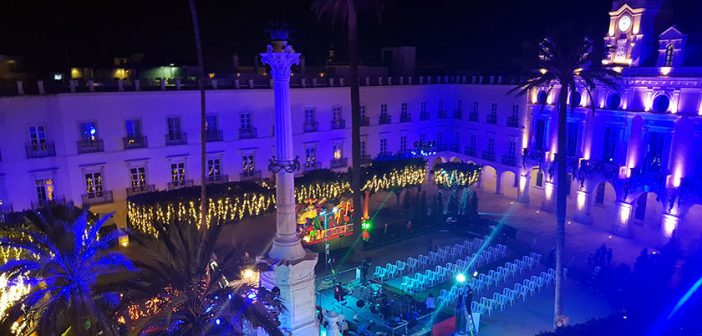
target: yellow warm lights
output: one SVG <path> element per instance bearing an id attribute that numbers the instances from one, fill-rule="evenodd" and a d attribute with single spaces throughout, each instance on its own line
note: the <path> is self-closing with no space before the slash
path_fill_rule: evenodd
<path id="1" fill-rule="evenodd" d="M 670 73 L 672 69 L 672 67 L 665 66 L 660 68 L 660 74 L 663 76 L 668 76 Z"/>

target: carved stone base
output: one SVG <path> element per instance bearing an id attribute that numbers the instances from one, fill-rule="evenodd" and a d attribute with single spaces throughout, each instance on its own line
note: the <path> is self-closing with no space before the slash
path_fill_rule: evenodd
<path id="1" fill-rule="evenodd" d="M 281 329 L 289 335 L 300 336 L 319 336 L 319 327 L 315 312 L 316 301 L 315 292 L 315 278 L 314 269 L 318 259 L 318 253 L 307 251 L 305 257 L 291 262 L 287 261 L 279 262 L 268 260 L 273 266 L 273 270 L 261 273 L 261 284 L 269 290 L 274 287 L 278 287 L 287 311 L 280 315 Z"/>

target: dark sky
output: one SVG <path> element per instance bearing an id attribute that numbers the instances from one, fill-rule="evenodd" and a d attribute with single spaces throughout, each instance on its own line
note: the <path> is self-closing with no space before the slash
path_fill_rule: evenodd
<path id="1" fill-rule="evenodd" d="M 377 64 L 382 46 L 417 45 L 418 63 L 427 65 L 439 64 L 455 68 L 473 68 L 500 70 L 511 67 L 522 49 L 523 41 L 534 42 L 544 35 L 548 29 L 566 21 L 576 26 L 590 29 L 597 39 L 606 32 L 611 0 L 389 0 L 391 7 L 384 13 L 382 24 L 367 16 L 361 19 L 360 42 L 364 62 Z M 64 67 L 68 58 L 73 65 L 110 64 L 112 57 L 141 52 L 150 60 L 161 62 L 190 63 L 194 60 L 192 32 L 187 0 L 4 0 L 3 17 L 0 21 L 0 54 L 12 54 L 25 56 L 26 67 L 43 71 Z M 209 67 L 230 66 L 232 52 L 238 52 L 242 64 L 252 64 L 254 53 L 263 50 L 266 40 L 265 28 L 270 20 L 284 20 L 290 22 L 294 31 L 292 35 L 294 47 L 305 55 L 310 65 L 322 62 L 330 45 L 334 45 L 340 59 L 345 58 L 345 32 L 325 21 L 318 22 L 310 11 L 311 0 L 198 0 L 206 62 Z M 701 0 L 669 0 L 674 8 L 676 19 L 689 24 L 697 23 L 692 14 L 702 12 Z"/>

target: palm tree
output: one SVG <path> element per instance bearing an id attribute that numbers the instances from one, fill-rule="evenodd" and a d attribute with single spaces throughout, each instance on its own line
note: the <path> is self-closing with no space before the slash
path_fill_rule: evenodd
<path id="1" fill-rule="evenodd" d="M 361 120 L 360 109 L 360 94 L 358 78 L 358 69 L 359 61 L 358 57 L 357 18 L 359 11 L 367 11 L 379 18 L 385 6 L 385 0 L 315 0 L 312 5 L 312 10 L 318 18 L 328 17 L 333 23 L 345 26 L 348 35 L 350 70 L 350 79 L 349 79 L 352 114 L 351 123 L 352 153 L 352 176 L 351 187 L 353 195 L 353 222 L 356 227 L 355 232 L 360 233 L 360 226 L 363 206 L 361 196 L 362 183 L 361 178 L 361 150 L 360 127 Z M 360 252 L 360 244 L 355 244 L 355 252 Z"/>
<path id="2" fill-rule="evenodd" d="M 200 231 L 190 222 L 174 222 L 166 225 L 152 224 L 158 233 L 156 237 L 133 231 L 127 231 L 130 238 L 135 244 L 132 260 L 139 270 L 126 293 L 129 311 L 134 311 L 134 307 L 146 307 L 148 302 L 157 303 L 156 308 L 137 316 L 129 315 L 128 322 L 134 334 L 149 331 L 159 334 L 180 335 L 242 334 L 244 325 L 263 328 L 269 335 L 282 335 L 275 315 L 284 309 L 280 299 L 265 289 L 253 287 L 239 277 L 247 261 L 235 249 L 219 259 L 215 247 L 222 225 L 215 225 Z"/>
<path id="3" fill-rule="evenodd" d="M 193 27 L 196 55 L 197 58 L 198 84 L 200 95 L 201 118 L 200 127 L 201 157 L 201 193 L 200 198 L 201 202 L 200 207 L 200 226 L 203 230 L 207 225 L 207 208 L 208 204 L 206 194 L 206 183 L 207 179 L 206 164 L 206 101 L 204 67 L 203 55 L 197 11 L 195 0 L 188 0 L 189 4 Z"/>
<path id="4" fill-rule="evenodd" d="M 594 102 L 592 93 L 599 85 L 616 89 L 618 73 L 609 66 L 603 66 L 601 62 L 602 58 L 593 53 L 593 41 L 583 35 L 574 34 L 570 29 L 564 29 L 557 33 L 552 34 L 541 42 L 537 48 L 539 57 L 527 65 L 528 73 L 523 81 L 512 91 L 520 95 L 525 95 L 534 90 L 545 89 L 549 91 L 559 86 L 557 106 L 558 110 L 557 125 L 557 154 L 555 159 L 557 188 L 556 199 L 556 270 L 554 316 L 554 324 L 563 316 L 563 279 L 566 209 L 566 200 L 569 180 L 567 176 L 566 165 L 566 126 L 568 95 L 581 89 L 588 93 L 589 101 Z M 595 104 L 591 103 L 591 108 L 595 109 Z"/>
<path id="5" fill-rule="evenodd" d="M 26 223 L 9 227 L 0 234 L 0 246 L 20 249 L 23 257 L 5 262 L 0 269 L 11 284 L 25 283 L 31 286 L 27 294 L 10 306 L 0 318 L 0 329 L 6 334 L 17 321 L 24 327 L 19 335 L 56 335 L 60 334 L 73 335 L 116 335 L 114 315 L 121 297 L 115 290 L 119 282 L 125 280 L 122 272 L 134 269 L 132 264 L 122 253 L 111 249 L 117 238 L 116 230 L 106 234 L 100 232 L 104 224 L 110 219 L 111 215 L 103 216 L 93 223 L 89 223 L 86 211 L 72 222 L 62 220 L 50 213 L 45 215 L 37 212 L 28 215 Z"/>

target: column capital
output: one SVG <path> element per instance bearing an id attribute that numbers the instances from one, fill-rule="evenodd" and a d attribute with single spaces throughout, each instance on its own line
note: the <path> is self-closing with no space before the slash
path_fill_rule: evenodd
<path id="1" fill-rule="evenodd" d="M 274 50 L 273 46 L 269 45 L 268 44 L 266 52 L 260 53 L 263 63 L 268 64 L 271 68 L 271 74 L 274 80 L 285 80 L 290 78 L 291 70 L 291 65 L 298 65 L 300 61 L 300 53 L 295 53 L 292 46 L 288 45 L 282 50 L 278 51 Z"/>

